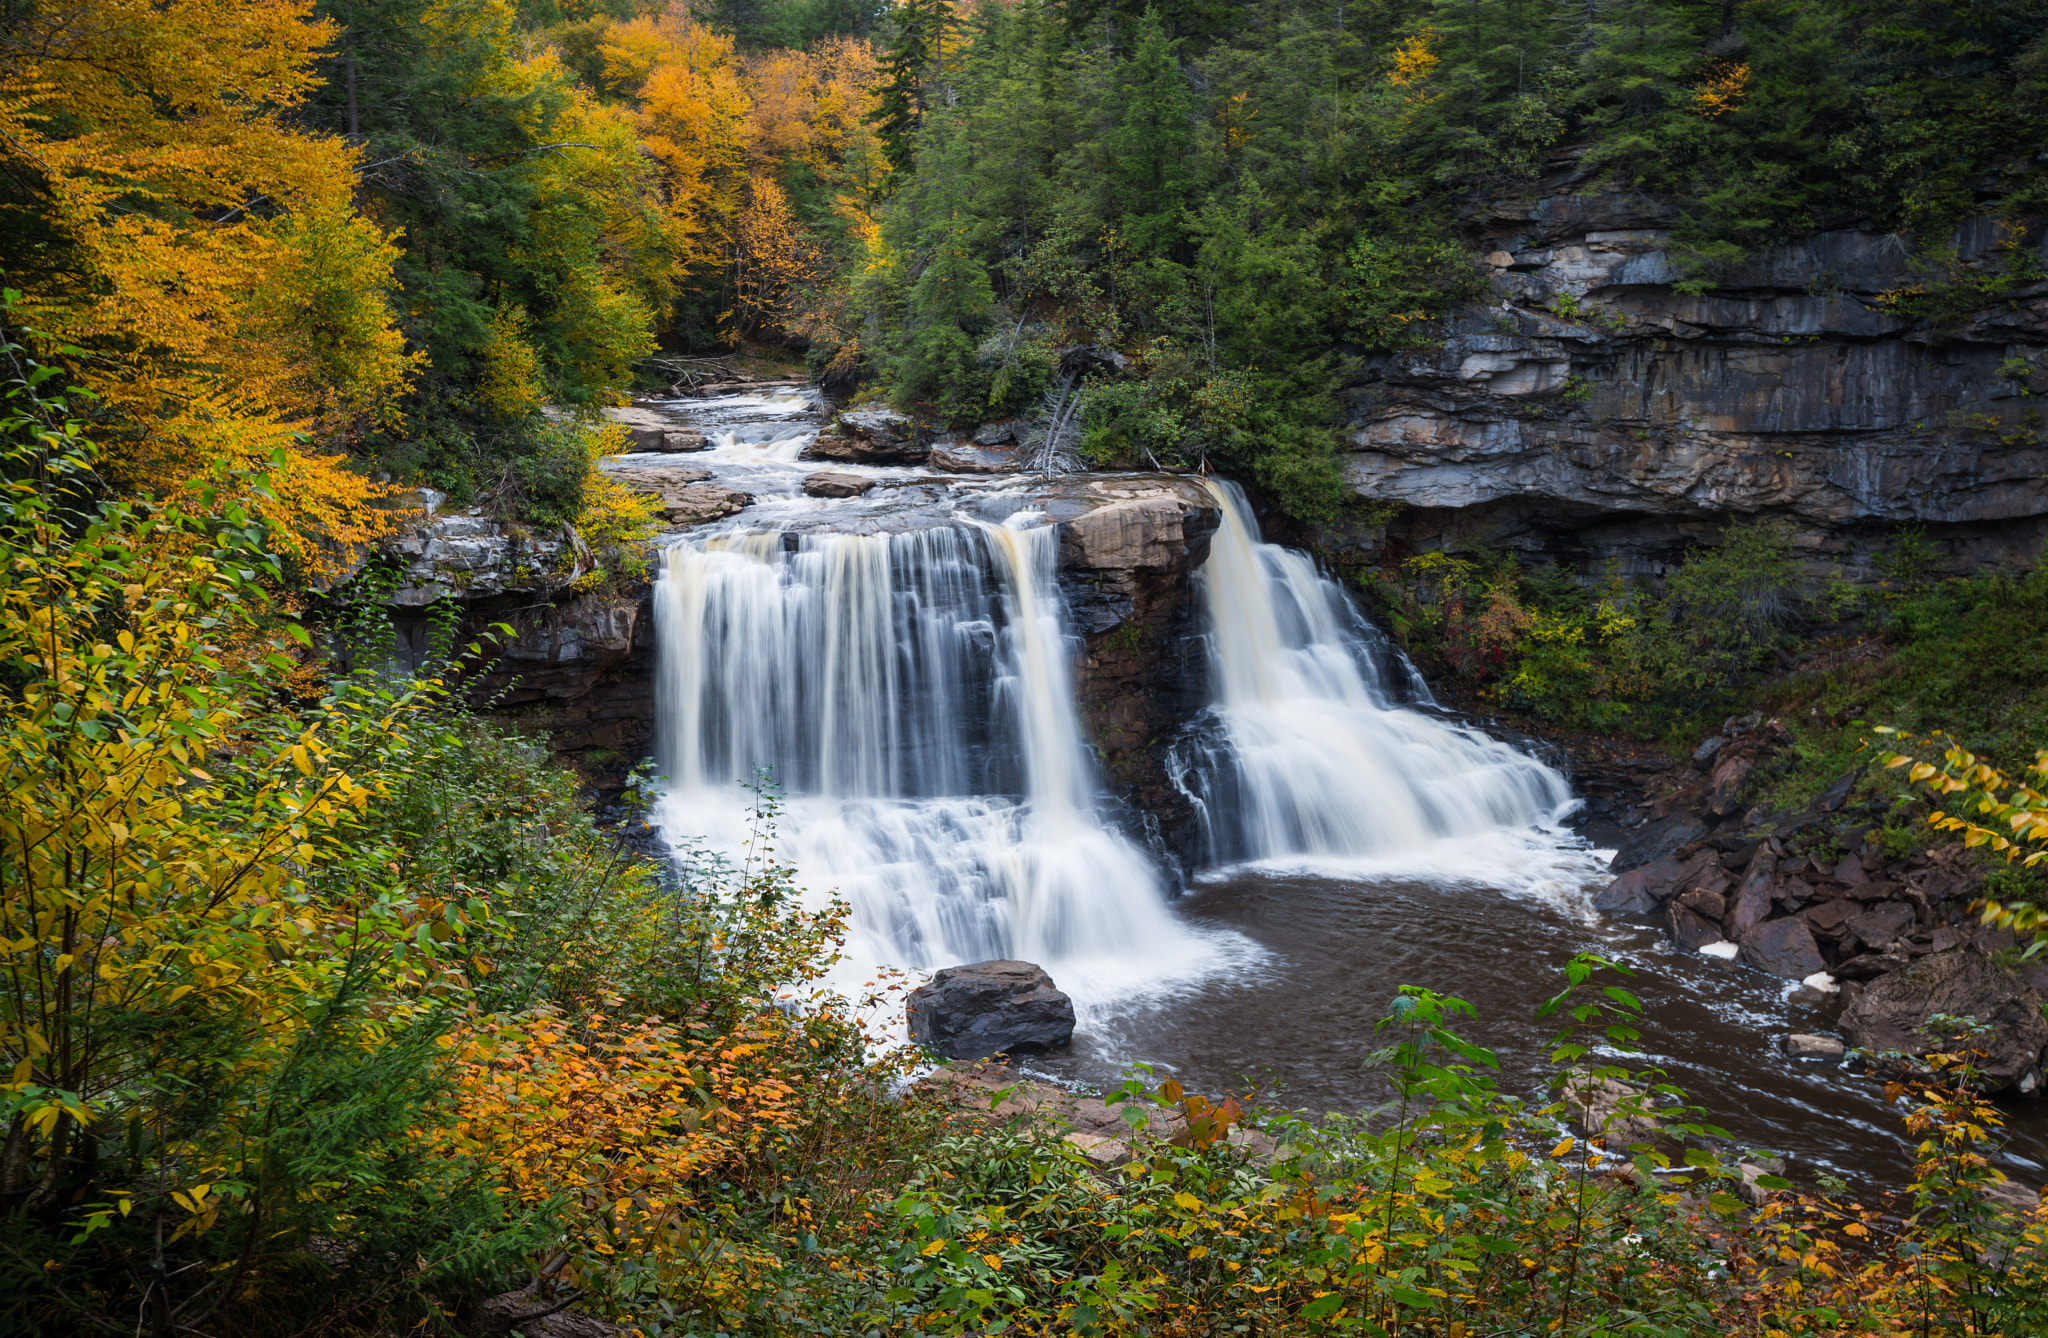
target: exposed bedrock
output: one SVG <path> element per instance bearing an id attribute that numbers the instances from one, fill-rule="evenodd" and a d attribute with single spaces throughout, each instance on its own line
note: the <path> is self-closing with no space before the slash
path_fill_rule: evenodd
<path id="1" fill-rule="evenodd" d="M 1756 256 L 1695 296 L 1677 291 L 1683 277 L 1667 249 L 1674 212 L 1638 194 L 1572 194 L 1577 182 L 1560 178 L 1541 194 L 1497 206 L 1474 242 L 1494 263 L 1494 299 L 1458 310 L 1440 347 L 1370 357 L 1348 395 L 1353 409 L 1344 468 L 1353 492 L 1376 505 L 1329 538 L 1358 557 L 1384 559 L 1484 542 L 1581 563 L 1617 560 L 1622 572 L 1656 572 L 1732 518 L 1783 517 L 1809 555 L 1859 563 L 1904 525 L 1921 525 L 1959 567 L 2035 555 L 2048 517 L 2048 451 L 2034 394 L 2048 392 L 2048 281 L 2014 285 L 1943 327 L 1895 313 L 1885 295 L 1928 285 L 1928 273 L 1900 239 L 1863 231 L 1829 231 Z M 1988 276 L 2013 236 L 1980 218 L 1952 239 L 1963 275 Z"/>

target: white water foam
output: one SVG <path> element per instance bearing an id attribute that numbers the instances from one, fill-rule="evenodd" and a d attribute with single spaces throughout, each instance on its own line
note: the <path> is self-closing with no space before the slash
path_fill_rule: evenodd
<path id="1" fill-rule="evenodd" d="M 1198 979 L 1246 956 L 1241 941 L 1191 931 L 1172 915 L 1150 859 L 1096 816 L 1094 776 L 1077 730 L 1070 661 L 1053 574 L 1055 534 L 1039 515 L 1023 514 L 1000 527 L 971 522 L 895 535 L 809 534 L 790 552 L 773 533 L 680 543 L 667 550 L 655 598 L 662 661 L 658 689 L 669 790 L 656 815 L 672 842 L 694 838 L 736 855 L 747 837 L 744 777 L 765 766 L 790 793 L 776 850 L 818 900 L 836 891 L 853 909 L 847 962 L 834 983 L 856 987 L 882 966 L 918 970 L 994 958 L 1017 957 L 1044 965 L 1086 1018 L 1102 1005 Z"/>
<path id="2" fill-rule="evenodd" d="M 1249 864 L 1358 877 L 1413 875 L 1477 881 L 1530 892 L 1554 883 L 1562 900 L 1597 871 L 1597 859 L 1554 828 L 1575 804 L 1562 774 L 1507 744 L 1402 704 L 1397 694 L 1431 704 L 1410 665 L 1386 650 L 1336 587 L 1302 554 L 1262 542 L 1241 491 L 1231 484 L 1210 482 L 1224 519 L 1199 578 L 1210 624 L 1211 702 L 1206 726 L 1174 750 L 1175 779 L 1198 807 L 1212 866 Z"/>

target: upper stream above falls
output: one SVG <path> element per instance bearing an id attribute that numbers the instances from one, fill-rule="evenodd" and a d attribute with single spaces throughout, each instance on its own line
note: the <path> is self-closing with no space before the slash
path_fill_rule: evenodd
<path id="1" fill-rule="evenodd" d="M 618 471 L 698 469 L 752 502 L 665 541 L 656 574 L 658 758 L 669 783 L 656 819 L 671 842 L 743 852 L 757 774 L 785 792 L 774 848 L 813 896 L 841 895 L 853 911 L 847 961 L 833 982 L 851 993 L 883 967 L 913 972 L 1004 956 L 1039 962 L 1075 999 L 1081 1022 L 1074 1049 L 1037 1067 L 1097 1082 L 1143 1060 L 1212 1091 L 1258 1083 L 1270 1104 L 1355 1110 L 1384 1096 L 1362 1064 L 1396 987 L 1422 984 L 1480 1004 L 1472 1035 L 1502 1052 L 1506 1088 L 1533 1092 L 1550 1028 L 1532 1016 L 1572 953 L 1593 948 L 1636 965 L 1649 1006 L 1645 1048 L 1741 1139 L 1842 1171 L 1896 1172 L 1904 1147 L 1875 1086 L 1771 1053 L 1798 1018 L 1782 983 L 1675 952 L 1657 933 L 1592 917 L 1585 893 L 1605 881 L 1606 857 L 1565 826 L 1576 806 L 1559 770 L 1438 710 L 1416 672 L 1306 556 L 1265 543 L 1235 486 L 1164 474 L 1044 477 L 798 460 L 823 425 L 822 401 L 797 392 L 671 401 L 639 409 L 704 433 L 704 451 L 613 457 Z M 807 497 L 803 480 L 825 468 L 874 480 L 856 497 Z"/>

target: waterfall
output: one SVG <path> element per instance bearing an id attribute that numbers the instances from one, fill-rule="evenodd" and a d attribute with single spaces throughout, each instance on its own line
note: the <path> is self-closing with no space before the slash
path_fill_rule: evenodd
<path id="1" fill-rule="evenodd" d="M 764 767 L 788 794 L 777 852 L 819 896 L 836 890 L 853 908 L 848 955 L 858 967 L 930 968 L 1009 956 L 1042 963 L 1083 1004 L 1145 984 L 1208 971 L 1217 948 L 1175 921 L 1149 858 L 1096 817 L 1094 772 L 1078 731 L 1062 608 L 1054 581 L 1056 531 L 1028 512 L 999 527 L 972 521 L 896 534 L 758 534 L 679 542 L 666 550 L 654 597 L 661 663 L 657 688 L 667 792 L 657 816 L 669 836 L 736 851 L 743 840 L 747 794 L 737 785 Z"/>
<path id="2" fill-rule="evenodd" d="M 1433 704 L 1410 668 L 1304 555 L 1263 542 L 1241 491 L 1234 484 L 1210 482 L 1224 518 L 1198 579 L 1208 618 L 1212 706 L 1194 731 L 1172 751 L 1171 770 L 1197 808 L 1210 866 L 1256 860 L 1386 858 L 1442 842 L 1533 825 L 1556 816 L 1571 797 L 1561 774 L 1502 742 L 1399 704 L 1403 698 Z"/>

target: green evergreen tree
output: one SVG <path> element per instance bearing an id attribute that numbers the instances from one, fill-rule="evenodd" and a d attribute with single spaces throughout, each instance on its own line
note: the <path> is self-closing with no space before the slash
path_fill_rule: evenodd
<path id="1" fill-rule="evenodd" d="M 1138 256 L 1166 256 L 1175 250 L 1182 231 L 1180 221 L 1192 184 L 1194 101 L 1176 56 L 1177 42 L 1168 36 L 1157 12 L 1149 7 L 1138 21 L 1132 57 L 1116 66 L 1109 109 L 1114 125 L 1106 139 L 1102 182 L 1105 216 L 1118 221 L 1129 249 Z"/>
<path id="2" fill-rule="evenodd" d="M 954 12 L 948 0 L 904 0 L 894 12 L 894 31 L 889 40 L 877 107 L 867 120 L 876 127 L 889 163 L 898 171 L 908 171 L 914 162 L 917 138 L 925 119 L 929 83 L 936 76 L 946 40 L 954 27 Z"/>

